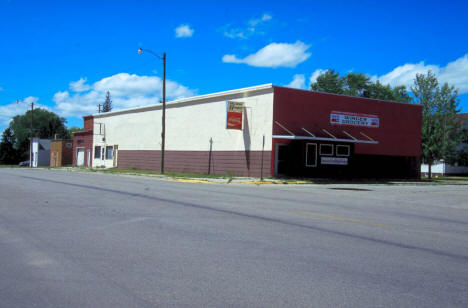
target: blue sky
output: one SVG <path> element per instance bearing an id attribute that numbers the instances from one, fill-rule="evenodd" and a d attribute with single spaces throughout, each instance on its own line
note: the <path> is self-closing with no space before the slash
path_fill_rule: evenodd
<path id="1" fill-rule="evenodd" d="M 468 113 L 468 3 L 463 1 L 240 1 L 223 3 L 219 1 L 66 1 L 0 1 L 0 130 L 4 129 L 14 115 L 23 113 L 29 107 L 25 104 L 16 105 L 15 100 L 32 101 L 66 118 L 68 126 L 82 126 L 82 115 L 97 113 L 97 104 L 104 102 L 105 91 L 110 91 L 115 110 L 157 103 L 161 97 L 162 62 L 149 54 L 137 55 L 138 46 L 160 53 L 167 52 L 168 100 L 268 83 L 307 89 L 310 81 L 322 71 L 331 68 L 343 74 L 351 71 L 364 73 L 385 83 L 411 85 L 415 74 L 425 72 L 430 69 L 436 73 L 440 80 L 454 85 L 459 89 L 462 111 Z"/>

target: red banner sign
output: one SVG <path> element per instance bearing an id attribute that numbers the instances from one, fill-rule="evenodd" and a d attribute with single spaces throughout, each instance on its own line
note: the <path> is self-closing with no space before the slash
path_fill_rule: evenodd
<path id="1" fill-rule="evenodd" d="M 242 130 L 242 126 L 243 112 L 244 107 L 242 102 L 227 102 L 227 124 L 226 128 L 231 129 Z"/>

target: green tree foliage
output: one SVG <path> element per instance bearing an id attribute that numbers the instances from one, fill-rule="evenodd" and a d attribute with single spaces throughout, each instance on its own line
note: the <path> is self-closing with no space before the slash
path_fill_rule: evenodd
<path id="1" fill-rule="evenodd" d="M 316 82 L 311 84 L 311 90 L 314 91 L 326 92 L 328 93 L 343 94 L 343 81 L 340 77 L 338 72 L 337 74 L 334 70 L 328 70 L 317 77 Z"/>
<path id="2" fill-rule="evenodd" d="M 394 101 L 403 102 L 410 102 L 410 97 L 407 92 L 405 86 L 392 87 L 389 85 L 382 85 L 379 81 L 373 82 L 370 77 L 364 74 L 351 72 L 341 78 L 339 74 L 333 70 L 328 70 L 317 77 L 316 82 L 311 84 L 311 91 L 317 91 L 338 94 L 360 97 Z"/>
<path id="3" fill-rule="evenodd" d="M 110 93 L 111 92 L 107 91 L 106 98 L 102 108 L 102 112 L 109 112 L 111 111 L 113 107 L 112 106 L 112 101 L 110 97 Z"/>
<path id="4" fill-rule="evenodd" d="M 64 139 L 68 137 L 68 132 L 65 126 L 65 119 L 52 112 L 39 108 L 33 110 L 33 137 L 36 137 L 46 139 L 53 139 L 57 134 L 57 138 Z M 31 111 L 29 110 L 23 115 L 15 116 L 10 123 L 9 127 L 12 131 L 15 138 L 15 148 L 18 152 L 21 160 L 29 156 L 29 144 L 31 120 Z"/>
<path id="5" fill-rule="evenodd" d="M 74 132 L 81 131 L 82 129 L 78 127 L 72 127 L 67 129 L 67 135 L 66 139 L 73 139 L 74 135 L 73 134 Z"/>
<path id="6" fill-rule="evenodd" d="M 414 96 L 414 102 L 423 105 L 422 144 L 422 158 L 424 163 L 428 164 L 429 168 L 429 172 L 428 176 L 431 177 L 431 167 L 433 163 L 442 159 L 447 162 L 453 163 L 461 156 L 457 149 L 462 141 L 464 135 L 462 126 L 460 122 L 456 120 L 456 116 L 459 111 L 458 107 L 459 103 L 457 90 L 446 83 L 440 87 L 436 76 L 430 71 L 426 74 L 417 74 L 414 82 L 414 86 L 410 88 Z"/>
<path id="7" fill-rule="evenodd" d="M 15 148 L 14 147 L 15 139 L 13 135 L 12 130 L 8 128 L 4 130 L 0 144 L 0 164 L 15 164 L 19 162 L 19 159 L 18 154 Z"/>

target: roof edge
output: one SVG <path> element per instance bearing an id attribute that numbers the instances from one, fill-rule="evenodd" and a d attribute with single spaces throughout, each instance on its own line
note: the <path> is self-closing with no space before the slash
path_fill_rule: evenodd
<path id="1" fill-rule="evenodd" d="M 281 86 L 273 86 L 273 88 L 280 88 L 292 90 L 309 92 L 322 94 L 329 95 L 344 97 L 351 98 L 357 98 L 371 101 L 375 101 L 389 103 L 394 103 L 408 105 L 414 106 L 418 106 L 422 108 L 422 104 L 412 103 L 400 102 L 396 101 L 379 99 L 362 97 L 356 96 L 352 96 L 348 95 L 331 93 L 319 91 L 317 91 L 302 89 L 293 88 Z"/>
<path id="2" fill-rule="evenodd" d="M 195 102 L 201 100 L 238 94 L 244 93 L 255 92 L 264 90 L 269 89 L 273 89 L 273 85 L 270 83 L 256 86 L 237 89 L 225 91 L 202 95 L 195 96 L 166 102 L 166 105 L 174 105 L 189 102 Z M 88 117 L 98 118 L 105 117 L 113 115 L 135 111 L 142 111 L 162 108 L 162 104 L 155 104 L 151 105 L 124 109 L 112 112 L 100 113 L 87 116 Z"/>

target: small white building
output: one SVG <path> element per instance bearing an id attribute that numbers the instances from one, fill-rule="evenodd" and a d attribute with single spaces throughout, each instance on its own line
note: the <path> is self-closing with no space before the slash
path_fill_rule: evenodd
<path id="1" fill-rule="evenodd" d="M 50 164 L 50 141 L 49 139 L 45 139 L 33 138 L 32 143 L 32 167 L 45 166 L 49 166 Z"/>

